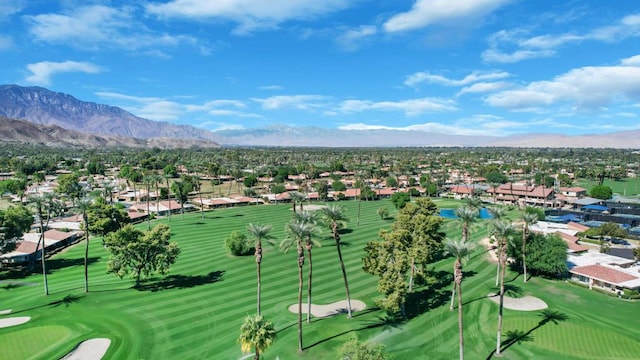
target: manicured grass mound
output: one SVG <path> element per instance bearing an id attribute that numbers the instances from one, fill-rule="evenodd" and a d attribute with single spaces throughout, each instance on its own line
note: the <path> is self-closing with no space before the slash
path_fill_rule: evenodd
<path id="1" fill-rule="evenodd" d="M 284 225 L 291 217 L 291 205 L 270 206 L 251 206 L 207 212 L 203 220 L 199 212 L 160 220 L 172 227 L 172 240 L 179 243 L 182 253 L 168 276 L 151 279 L 135 290 L 131 279 L 121 280 L 106 272 L 107 254 L 99 239 L 91 239 L 90 293 L 83 294 L 83 244 L 71 248 L 49 260 L 51 296 L 42 295 L 41 275 L 17 276 L 21 286 L 0 284 L 0 302 L 19 316 L 32 316 L 31 322 L 9 329 L 0 329 L 0 347 L 7 358 L 59 359 L 84 339 L 108 337 L 113 341 L 105 358 L 144 358 L 148 359 L 201 358 L 239 359 L 242 355 L 237 339 L 243 317 L 255 313 L 256 289 L 254 256 L 236 257 L 227 254 L 223 242 L 233 230 L 244 231 L 248 223 L 272 224 L 277 243 L 285 237 Z M 458 356 L 457 311 L 449 311 L 452 259 L 445 259 L 433 265 L 435 286 L 417 288 L 407 307 L 411 319 L 405 322 L 390 322 L 375 306 L 377 279 L 363 272 L 361 260 L 366 242 L 377 239 L 380 227 L 389 227 L 393 219 L 381 221 L 375 211 L 383 205 L 395 213 L 390 201 L 362 202 L 360 226 L 356 226 L 357 202 L 345 202 L 350 226 L 342 235 L 344 256 L 352 298 L 364 301 L 368 307 L 350 320 L 342 315 L 304 323 L 304 353 L 297 354 L 297 315 L 288 311 L 288 306 L 297 302 L 297 272 L 295 251 L 284 255 L 275 247 L 266 246 L 262 266 L 262 312 L 266 319 L 274 323 L 279 332 L 275 344 L 265 352 L 266 358 L 297 359 L 334 358 L 334 348 L 355 331 L 360 338 L 382 343 L 398 359 L 450 359 Z M 636 304 L 601 295 L 567 283 L 534 278 L 525 285 L 518 276 L 512 282 L 522 293 L 539 297 L 549 304 L 549 309 L 562 314 L 564 320 L 540 324 L 540 312 L 521 312 L 505 310 L 505 332 L 524 335 L 505 350 L 504 359 L 534 358 L 539 359 L 635 359 L 640 351 L 640 315 Z M 495 290 L 495 266 L 487 261 L 481 248 L 464 268 L 463 297 L 465 304 L 465 344 L 467 358 L 486 359 L 494 349 L 497 308 L 485 295 Z M 324 230 L 320 237 L 323 246 L 314 250 L 314 304 L 325 304 L 345 299 L 344 290 L 335 247 L 328 231 Z M 34 352 L 24 357 L 15 344 L 17 331 L 34 331 L 54 327 L 66 329 L 65 335 L 48 338 L 26 336 Z M 486 236 L 489 223 L 482 221 L 472 229 L 474 239 Z M 460 237 L 460 227 L 450 219 L 445 227 L 450 236 Z M 437 205 L 451 207 L 459 203 L 448 200 Z M 517 274 L 508 274 L 510 280 Z"/>

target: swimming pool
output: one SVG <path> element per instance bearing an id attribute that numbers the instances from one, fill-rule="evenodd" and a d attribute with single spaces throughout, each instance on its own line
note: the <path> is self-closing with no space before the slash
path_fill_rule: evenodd
<path id="1" fill-rule="evenodd" d="M 454 219 L 458 217 L 455 214 L 455 209 L 450 209 L 444 208 L 446 209 L 440 209 L 440 216 L 445 218 L 449 218 Z M 492 218 L 492 217 L 487 208 L 481 208 L 479 211 L 479 217 L 482 219 L 488 219 Z"/>

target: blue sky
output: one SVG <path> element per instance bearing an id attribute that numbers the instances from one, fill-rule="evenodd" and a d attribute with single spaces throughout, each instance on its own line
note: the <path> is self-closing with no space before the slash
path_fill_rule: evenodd
<path id="1" fill-rule="evenodd" d="M 349 129 L 418 129 L 438 133 L 468 135 L 504 135 L 528 133 L 586 134 L 640 129 L 640 2 L 625 0 L 454 0 L 277 0 L 149 0 L 145 1 L 37 0 L 0 0 L 0 83 L 34 85 L 73 95 L 79 99 L 118 106 L 147 119 L 192 125 L 209 130 L 249 128 L 283 125 Z"/>

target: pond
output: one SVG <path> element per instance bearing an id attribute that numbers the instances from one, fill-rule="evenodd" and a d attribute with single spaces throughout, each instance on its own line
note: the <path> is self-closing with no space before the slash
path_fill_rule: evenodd
<path id="1" fill-rule="evenodd" d="M 458 217 L 455 214 L 455 209 L 440 209 L 440 215 L 441 217 L 454 219 Z M 492 218 L 492 217 L 487 208 L 481 208 L 479 211 L 479 217 L 482 219 L 488 219 Z"/>

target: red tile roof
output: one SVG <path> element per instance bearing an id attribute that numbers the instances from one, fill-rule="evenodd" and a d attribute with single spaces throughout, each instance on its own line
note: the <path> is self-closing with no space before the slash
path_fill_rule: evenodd
<path id="1" fill-rule="evenodd" d="M 74 236 L 76 234 L 69 232 L 65 232 L 54 229 L 49 230 L 45 231 L 45 238 L 50 240 L 59 241 L 65 240 L 70 238 Z"/>
<path id="2" fill-rule="evenodd" d="M 540 186 L 534 186 L 514 185 L 511 183 L 506 183 L 494 188 L 490 188 L 486 191 L 490 193 L 504 194 L 518 196 L 522 197 L 526 196 L 531 197 L 541 197 L 546 198 L 553 192 L 552 188 Z"/>
<path id="3" fill-rule="evenodd" d="M 590 265 L 572 268 L 570 272 L 580 275 L 604 281 L 608 283 L 614 284 L 618 284 L 638 279 L 638 277 L 607 267 L 601 265 L 595 264 L 597 265 Z"/>
<path id="4" fill-rule="evenodd" d="M 574 236 L 561 232 L 554 233 L 564 240 L 567 244 L 569 249 L 573 252 L 580 252 L 587 251 L 590 249 L 589 248 L 583 245 L 578 244 L 577 242 L 579 239 L 578 237 Z"/>
<path id="5" fill-rule="evenodd" d="M 590 227 L 577 223 L 573 222 L 569 222 L 567 225 L 568 229 L 575 230 L 582 232 L 586 231 L 590 229 Z"/>
<path id="6" fill-rule="evenodd" d="M 27 254 L 31 254 L 35 252 L 38 245 L 37 243 L 29 241 L 23 241 L 21 242 L 20 242 L 15 251 Z"/>

